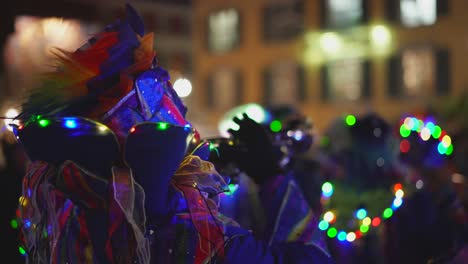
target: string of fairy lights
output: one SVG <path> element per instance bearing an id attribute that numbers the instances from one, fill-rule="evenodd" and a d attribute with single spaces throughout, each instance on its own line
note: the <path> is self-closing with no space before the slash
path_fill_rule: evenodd
<path id="1" fill-rule="evenodd" d="M 361 207 L 357 208 L 347 221 L 348 225 L 347 228 L 337 224 L 338 217 L 343 217 L 342 213 L 336 208 L 328 208 L 322 216 L 318 224 L 318 228 L 322 231 L 325 232 L 328 237 L 336 239 L 341 242 L 353 242 L 359 239 L 368 233 L 370 229 L 379 227 L 383 221 L 391 217 L 396 210 L 403 204 L 404 189 L 401 183 L 397 183 L 393 185 L 393 199 L 391 203 L 388 207 L 383 206 L 383 210 L 379 214 L 373 215 L 365 208 Z M 335 191 L 335 187 L 333 183 L 329 181 L 323 183 L 321 188 L 322 192 L 321 197 L 321 201 L 325 208 L 331 204 L 330 202 Z M 354 126 L 357 122 L 356 116 L 349 114 L 344 117 L 344 123 L 350 127 Z"/>
<path id="2" fill-rule="evenodd" d="M 321 219 L 318 224 L 318 228 L 327 234 L 328 238 L 335 238 L 342 242 L 353 242 L 362 237 L 372 228 L 376 228 L 380 226 L 383 221 L 390 218 L 393 214 L 403 203 L 404 192 L 402 183 L 395 183 L 392 190 L 394 198 L 390 206 L 384 208 L 380 214 L 371 216 L 365 208 L 358 208 L 351 217 L 349 222 L 357 223 L 357 228 L 345 230 L 334 225 L 337 221 L 339 214 L 336 209 L 332 209 L 328 210 L 323 214 Z M 413 133 L 417 133 L 420 138 L 424 141 L 428 141 L 431 137 L 439 141 L 437 148 L 439 154 L 448 156 L 452 154 L 454 148 L 450 136 L 441 127 L 430 120 L 425 120 L 415 117 L 409 116 L 401 120 L 399 128 L 400 135 L 402 138 L 400 142 L 400 152 L 405 153 L 410 152 L 411 144 L 407 138 Z M 331 182 L 325 182 L 322 186 L 322 203 L 327 205 L 332 197 L 335 189 Z M 344 119 L 346 126 L 353 126 L 357 121 L 355 115 L 347 115 Z M 415 188 L 420 189 L 419 183 L 418 181 Z"/>
<path id="3" fill-rule="evenodd" d="M 353 242 L 363 236 L 372 228 L 376 228 L 385 220 L 391 217 L 396 210 L 403 204 L 404 189 L 401 183 L 397 183 L 393 185 L 393 192 L 394 198 L 390 206 L 386 207 L 379 215 L 370 215 L 368 211 L 364 208 L 358 208 L 354 213 L 350 222 L 356 222 L 358 228 L 346 230 L 334 225 L 336 223 L 339 213 L 335 208 L 327 211 L 323 214 L 322 219 L 318 224 L 318 228 L 327 234 L 328 238 L 335 238 L 341 241 Z M 322 202 L 327 205 L 334 193 L 334 185 L 330 182 L 325 182 L 322 186 Z"/>
<path id="4" fill-rule="evenodd" d="M 450 156 L 453 152 L 453 146 L 451 138 L 447 133 L 447 132 L 433 122 L 429 120 L 425 121 L 416 117 L 407 117 L 402 119 L 399 130 L 401 137 L 403 138 L 400 143 L 400 150 L 402 153 L 406 153 L 410 150 L 411 146 L 410 142 L 406 139 L 411 135 L 409 134 L 416 132 L 423 141 L 428 141 L 431 137 L 438 140 L 437 150 L 439 154 Z"/>
<path id="5" fill-rule="evenodd" d="M 335 238 L 340 241 L 353 242 L 367 234 L 370 229 L 379 227 L 383 221 L 391 217 L 396 210 L 403 204 L 404 191 L 402 183 L 397 183 L 393 185 L 393 201 L 389 206 L 384 208 L 380 214 L 372 215 L 364 208 L 358 208 L 351 217 L 353 222 L 358 223 L 356 227 L 347 229 L 335 226 L 339 213 L 334 209 L 326 210 L 318 224 L 318 228 L 327 234 L 328 238 Z M 423 141 L 428 141 L 431 137 L 438 140 L 437 151 L 442 155 L 451 155 L 454 149 L 450 136 L 432 121 L 428 121 L 415 117 L 405 117 L 400 123 L 399 131 L 402 138 L 400 142 L 400 151 L 405 154 L 410 150 L 411 144 L 407 139 L 411 133 L 417 133 Z M 50 125 L 52 121 L 61 122 L 66 129 L 77 129 L 80 125 L 79 119 L 73 118 L 62 118 L 59 120 L 53 120 L 47 119 L 37 116 L 34 121 L 41 127 L 46 127 Z M 333 196 L 335 189 L 334 184 L 328 181 L 322 184 L 322 203 L 327 204 Z M 349 126 L 353 126 L 356 122 L 356 117 L 348 114 L 345 118 L 345 123 Z M 166 130 L 171 125 L 167 123 L 161 122 L 154 125 L 157 130 Z M 20 217 L 17 210 L 17 218 L 11 220 L 10 224 L 12 228 L 17 229 L 20 224 L 17 219 Z M 270 124 L 272 131 L 276 131 L 280 130 L 281 124 L 275 120 Z M 229 191 L 225 194 L 232 195 L 238 187 L 236 184 L 229 184 Z M 29 200 L 25 197 L 21 196 L 19 199 L 20 206 L 26 206 Z M 27 251 L 20 245 L 19 250 L 20 254 L 25 255 Z M 107 129 L 104 125 L 96 127 L 102 131 Z M 20 130 L 24 128 L 23 124 L 16 127 Z M 130 133 L 136 132 L 134 126 L 130 131 Z M 21 224 L 28 225 L 27 221 Z M 191 129 L 188 125 L 185 129 Z"/>

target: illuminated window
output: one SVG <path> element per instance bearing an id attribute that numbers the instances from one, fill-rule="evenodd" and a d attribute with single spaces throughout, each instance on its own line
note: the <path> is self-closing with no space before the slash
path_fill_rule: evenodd
<path id="1" fill-rule="evenodd" d="M 278 4 L 271 6 L 265 7 L 263 14 L 263 24 L 264 28 L 263 33 L 264 39 L 269 41 L 282 40 L 288 40 L 298 36 L 303 32 L 304 28 L 304 6 L 303 1 L 297 0 L 289 3 Z"/>
<path id="2" fill-rule="evenodd" d="M 234 69 L 226 67 L 227 68 L 220 68 L 213 73 L 208 79 L 208 103 L 212 108 L 222 110 L 226 110 L 240 104 L 241 98 L 241 94 L 242 85 L 240 72 Z"/>
<path id="3" fill-rule="evenodd" d="M 350 27 L 365 22 L 366 18 L 366 11 L 365 7 L 364 0 L 324 0 L 323 9 L 323 23 L 325 27 L 332 28 L 339 28 Z"/>
<path id="4" fill-rule="evenodd" d="M 414 96 L 423 95 L 434 88 L 434 74 L 435 70 L 434 59 L 435 61 L 434 55 L 430 49 L 417 49 L 411 50 L 411 49 L 403 52 L 401 57 L 402 67 L 402 74 L 403 86 L 405 89 L 405 94 L 409 96 Z"/>
<path id="5" fill-rule="evenodd" d="M 386 10 L 389 20 L 397 21 L 403 25 L 409 27 L 426 26 L 435 24 L 438 18 L 448 13 L 449 5 L 450 0 L 387 0 Z"/>
<path id="6" fill-rule="evenodd" d="M 357 58 L 347 59 L 331 62 L 325 66 L 322 73 L 323 91 L 322 95 L 324 99 L 332 101 L 354 101 L 359 99 L 368 97 L 370 93 L 369 88 L 369 63 Z"/>
<path id="7" fill-rule="evenodd" d="M 271 105 L 294 104 L 305 99 L 305 95 L 304 72 L 301 66 L 294 62 L 286 62 L 272 65 L 266 69 L 264 79 L 265 77 L 265 92 L 264 97 L 265 103 Z"/>
<path id="8" fill-rule="evenodd" d="M 436 0 L 401 0 L 400 4 L 401 22 L 406 26 L 412 27 L 413 26 L 428 25 L 435 24 L 437 15 L 436 9 L 437 10 Z"/>
<path id="9" fill-rule="evenodd" d="M 443 49 L 436 49 L 427 47 L 413 47 L 404 49 L 399 55 L 390 59 L 389 64 L 389 95 L 396 97 L 425 98 L 435 94 L 443 95 L 448 93 L 449 87 L 449 54 L 447 50 Z"/>
<path id="10" fill-rule="evenodd" d="M 238 11 L 232 8 L 230 9 L 226 9 L 215 12 L 209 15 L 208 22 L 208 44 L 210 51 L 215 52 L 225 52 L 231 50 L 236 47 L 239 43 L 239 24 L 240 20 Z"/>

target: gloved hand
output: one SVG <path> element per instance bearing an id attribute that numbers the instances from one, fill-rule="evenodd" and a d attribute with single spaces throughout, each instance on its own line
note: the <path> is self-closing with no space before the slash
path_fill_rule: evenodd
<path id="1" fill-rule="evenodd" d="M 235 162 L 239 165 L 240 169 L 248 174 L 257 184 L 261 184 L 270 178 L 282 172 L 281 168 L 279 164 L 282 157 L 282 154 L 279 147 L 274 146 L 272 138 L 265 127 L 251 119 L 245 112 L 242 120 L 236 117 L 232 120 L 240 126 L 239 130 L 227 130 L 232 135 L 234 140 L 239 147 L 238 150 L 234 156 Z"/>

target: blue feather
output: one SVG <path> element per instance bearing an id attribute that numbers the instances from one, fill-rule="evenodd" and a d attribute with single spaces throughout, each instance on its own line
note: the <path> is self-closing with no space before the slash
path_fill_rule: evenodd
<path id="1" fill-rule="evenodd" d="M 144 25 L 140 17 L 136 11 L 130 4 L 126 4 L 126 19 L 127 21 L 130 25 L 135 33 L 136 33 L 142 37 L 144 34 Z"/>

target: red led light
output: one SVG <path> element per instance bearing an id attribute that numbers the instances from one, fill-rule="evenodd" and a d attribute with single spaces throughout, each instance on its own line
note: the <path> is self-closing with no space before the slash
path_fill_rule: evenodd
<path id="1" fill-rule="evenodd" d="M 358 231 L 355 231 L 356 239 L 358 239 L 362 237 L 362 232 L 360 230 L 356 230 Z"/>
<path id="2" fill-rule="evenodd" d="M 376 227 L 376 226 L 380 225 L 381 221 L 379 217 L 375 217 L 372 221 L 372 226 Z"/>
<path id="3" fill-rule="evenodd" d="M 403 153 L 407 153 L 410 149 L 410 144 L 408 140 L 405 139 L 401 141 L 400 144 L 400 151 Z"/>
<path id="4" fill-rule="evenodd" d="M 402 184 L 398 183 L 396 183 L 393 188 L 394 192 L 395 192 L 402 189 Z"/>

